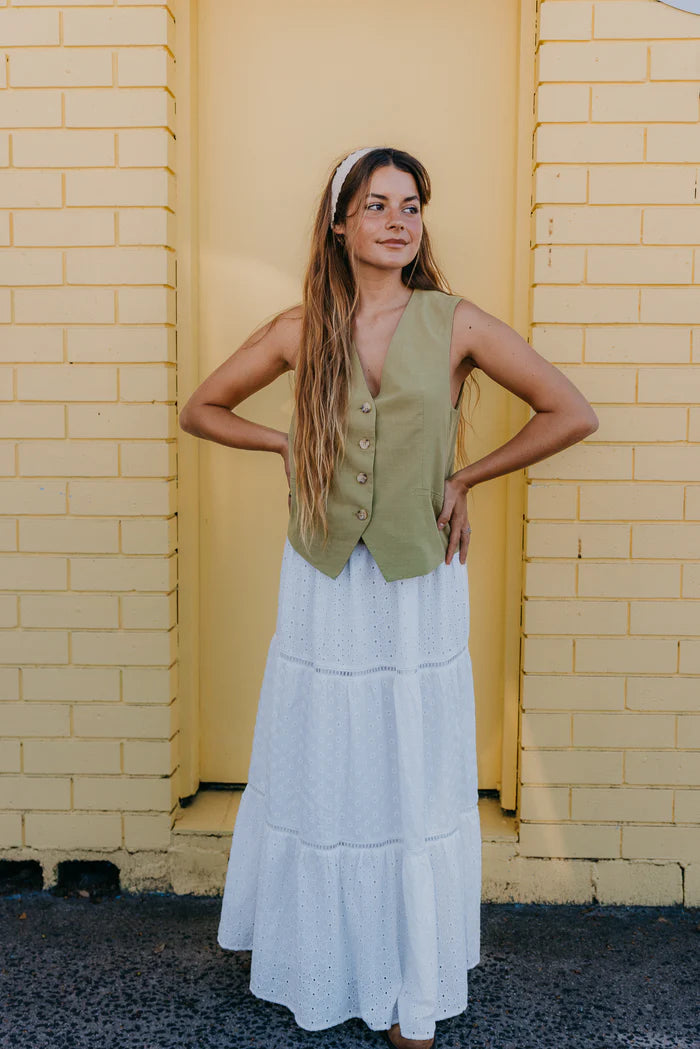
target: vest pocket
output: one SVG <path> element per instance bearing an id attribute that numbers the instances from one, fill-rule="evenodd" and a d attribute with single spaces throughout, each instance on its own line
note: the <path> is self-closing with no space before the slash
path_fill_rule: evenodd
<path id="1" fill-rule="evenodd" d="M 439 536 L 449 535 L 450 527 L 448 522 L 442 530 L 437 527 L 437 519 L 442 509 L 444 501 L 444 493 L 430 488 L 417 488 L 413 490 L 414 495 L 419 496 L 425 512 L 425 519 L 427 523 L 432 516 L 432 522 L 435 530 Z"/>

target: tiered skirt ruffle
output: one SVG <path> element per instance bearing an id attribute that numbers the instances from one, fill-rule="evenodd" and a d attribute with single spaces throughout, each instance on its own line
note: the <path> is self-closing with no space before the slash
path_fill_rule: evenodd
<path id="1" fill-rule="evenodd" d="M 365 544 L 358 544 L 335 581 L 310 565 L 286 540 L 283 556 L 276 629 L 269 646 L 258 707 L 247 785 L 241 797 L 230 852 L 217 939 L 222 949 L 252 949 L 250 990 L 258 997 L 290 1007 L 300 1028 L 322 1030 L 358 1016 L 376 1031 L 398 1022 L 405 1038 L 431 1038 L 438 1020 L 464 1012 L 468 1001 L 468 970 L 480 962 L 481 839 L 478 806 L 474 698 L 469 648 L 469 602 L 467 568 L 457 557 L 424 576 L 386 582 Z"/>

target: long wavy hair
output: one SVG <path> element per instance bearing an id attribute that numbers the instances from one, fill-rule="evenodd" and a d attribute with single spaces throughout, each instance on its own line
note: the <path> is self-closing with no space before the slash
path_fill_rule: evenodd
<path id="1" fill-rule="evenodd" d="M 301 343 L 293 380 L 295 421 L 293 446 L 289 449 L 295 468 L 298 526 L 302 542 L 308 546 L 319 531 L 328 540 L 327 503 L 336 466 L 343 462 L 346 444 L 346 423 L 352 363 L 352 327 L 359 300 L 355 255 L 347 250 L 345 238 L 331 229 L 332 177 L 342 157 L 333 166 L 324 187 L 316 213 L 303 287 Z M 416 157 L 404 151 L 388 147 L 375 149 L 358 159 L 346 177 L 338 198 L 334 223 L 346 221 L 350 203 L 355 197 L 364 202 L 375 170 L 391 165 L 414 176 L 422 213 L 432 196 L 428 172 Z M 423 226 L 420 247 L 415 259 L 401 270 L 404 287 L 452 292 L 434 257 L 428 230 Z M 464 412 L 465 401 L 470 401 L 472 384 L 479 390 L 478 384 L 471 374 L 467 381 L 469 397 L 462 397 L 455 452 L 456 470 L 467 464 L 466 437 L 471 424 Z"/>

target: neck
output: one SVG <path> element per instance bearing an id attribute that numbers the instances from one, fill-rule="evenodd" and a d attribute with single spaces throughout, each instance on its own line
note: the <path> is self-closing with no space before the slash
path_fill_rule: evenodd
<path id="1" fill-rule="evenodd" d="M 359 312 L 375 313 L 387 308 L 398 307 L 405 304 L 410 297 L 412 290 L 402 283 L 400 271 L 378 272 L 359 274 L 359 299 L 358 308 Z"/>

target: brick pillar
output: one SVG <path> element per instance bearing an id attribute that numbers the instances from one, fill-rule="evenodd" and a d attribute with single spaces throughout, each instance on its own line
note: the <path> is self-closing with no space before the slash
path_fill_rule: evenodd
<path id="1" fill-rule="evenodd" d="M 174 157 L 174 20 L 164 3 L 66 6 L 48 0 L 40 9 L 18 3 L 0 9 L 0 246 L 0 713 L 0 843 L 7 858 L 17 852 L 74 856 L 86 850 L 167 850 L 175 795 L 172 775 L 175 764 L 176 559 Z"/>
<path id="2" fill-rule="evenodd" d="M 601 859 L 595 876 L 600 900 L 634 900 L 642 883 L 647 902 L 673 902 L 682 897 L 681 872 L 686 873 L 686 900 L 699 900 L 700 831 L 698 673 L 700 669 L 700 338 L 698 174 L 698 17 L 649 0 L 574 2 L 548 0 L 540 4 L 537 49 L 532 345 L 565 372 L 593 403 L 601 427 L 583 442 L 528 470 L 520 851 L 523 856 Z"/>

